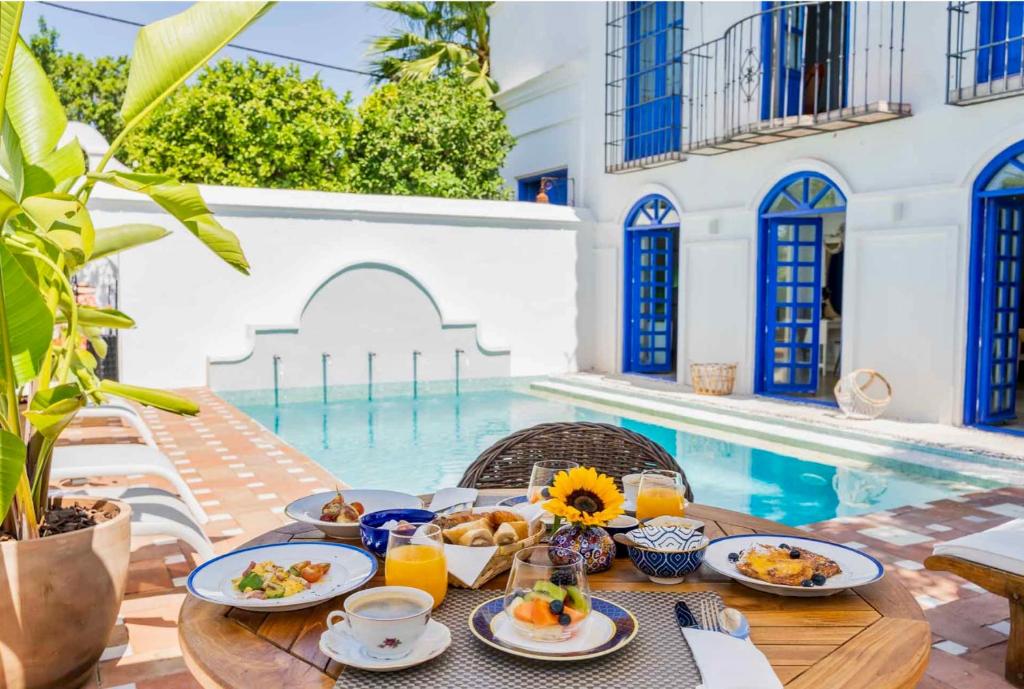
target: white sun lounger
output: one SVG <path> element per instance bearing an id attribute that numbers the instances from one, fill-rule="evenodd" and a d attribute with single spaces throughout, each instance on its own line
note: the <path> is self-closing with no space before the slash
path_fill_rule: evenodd
<path id="1" fill-rule="evenodd" d="M 147 487 L 91 487 L 81 490 L 70 490 L 54 491 L 51 495 L 100 497 L 128 502 L 132 507 L 131 524 L 132 536 L 153 535 L 164 535 L 173 537 L 186 543 L 196 551 L 201 562 L 210 559 L 214 554 L 211 542 L 181 499 L 162 489 Z"/>
<path id="2" fill-rule="evenodd" d="M 85 444 L 70 446 L 61 446 L 54 449 L 51 471 L 51 480 L 97 477 L 126 476 L 137 474 L 146 474 L 159 476 L 170 482 L 199 523 L 207 524 L 208 517 L 189 487 L 170 460 L 161 452 L 146 445 L 136 444 Z"/>
<path id="3" fill-rule="evenodd" d="M 114 419 L 118 420 L 134 429 L 146 444 L 154 449 L 159 449 L 151 431 L 134 408 L 126 403 L 111 402 L 106 404 L 84 407 L 77 412 L 76 417 L 82 419 Z"/>

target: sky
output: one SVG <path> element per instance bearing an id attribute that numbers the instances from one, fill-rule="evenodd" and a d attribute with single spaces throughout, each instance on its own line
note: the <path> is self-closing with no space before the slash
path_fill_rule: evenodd
<path id="1" fill-rule="evenodd" d="M 401 20 L 364 2 L 280 2 L 232 42 L 243 45 L 335 65 L 368 70 L 366 53 L 371 37 L 402 27 Z M 37 30 L 38 17 L 42 17 L 60 33 L 59 45 L 63 50 L 82 53 L 89 57 L 131 53 L 137 28 L 70 12 L 36 2 L 27 2 L 20 32 L 27 38 Z M 148 23 L 182 11 L 192 3 L 185 2 L 79 2 L 58 0 L 57 4 L 79 7 L 89 11 L 144 23 Z M 355 104 L 373 88 L 367 76 L 300 65 L 303 76 L 319 73 L 323 81 L 340 95 L 346 91 L 352 92 Z M 218 55 L 244 60 L 250 53 L 228 48 Z M 259 56 L 255 57 L 284 64 L 289 61 Z"/>

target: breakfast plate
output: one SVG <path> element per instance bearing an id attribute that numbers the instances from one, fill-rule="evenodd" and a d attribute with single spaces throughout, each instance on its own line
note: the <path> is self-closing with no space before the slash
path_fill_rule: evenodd
<path id="1" fill-rule="evenodd" d="M 316 493 L 293 501 L 285 509 L 285 514 L 296 521 L 310 525 L 320 530 L 329 537 L 348 539 L 358 539 L 360 535 L 358 519 L 351 522 L 334 522 L 320 520 L 321 510 L 325 504 L 338 495 L 332 491 Z M 348 504 L 360 503 L 364 514 L 391 509 L 422 509 L 423 503 L 419 497 L 409 494 L 390 490 L 368 489 L 344 489 L 339 492 Z"/>
<path id="2" fill-rule="evenodd" d="M 816 597 L 832 595 L 846 589 L 866 585 L 879 580 L 884 576 L 884 568 L 878 560 L 854 548 L 817 539 L 788 535 L 753 534 L 722 537 L 712 541 L 706 550 L 704 563 L 716 571 L 752 589 L 783 596 L 806 597 Z M 822 584 L 807 586 L 770 583 L 741 573 L 737 568 L 735 558 L 731 559 L 729 555 L 740 556 L 747 550 L 757 546 L 765 546 L 795 550 L 803 549 L 810 553 L 831 560 L 841 569 L 840 573 L 828 577 Z"/>
<path id="3" fill-rule="evenodd" d="M 209 602 L 254 611 L 271 612 L 296 610 L 310 607 L 360 587 L 372 578 L 377 570 L 377 560 L 365 551 L 350 545 L 328 542 L 306 541 L 244 548 L 216 557 L 200 565 L 188 576 L 187 589 L 192 595 Z M 331 565 L 322 577 L 299 592 L 279 598 L 245 598 L 233 583 L 248 570 L 250 563 L 263 563 L 269 561 L 287 570 L 292 564 L 308 561 L 315 564 L 325 563 Z"/>
<path id="4" fill-rule="evenodd" d="M 530 659 L 567 662 L 590 659 L 613 653 L 630 643 L 638 631 L 638 623 L 632 613 L 613 603 L 599 598 L 591 598 L 592 611 L 574 637 L 562 642 L 536 641 L 528 638 L 516 630 L 504 610 L 504 597 L 498 597 L 480 605 L 471 613 L 469 621 L 470 631 L 485 644 L 509 654 Z"/>
<path id="5" fill-rule="evenodd" d="M 399 670 L 421 664 L 442 654 L 450 645 L 452 640 L 450 630 L 443 624 L 431 618 L 421 637 L 417 640 L 413 649 L 405 657 L 394 659 L 379 659 L 369 656 L 352 636 L 343 631 L 336 632 L 326 631 L 320 637 L 319 648 L 325 655 L 345 665 L 368 671 L 385 672 Z"/>

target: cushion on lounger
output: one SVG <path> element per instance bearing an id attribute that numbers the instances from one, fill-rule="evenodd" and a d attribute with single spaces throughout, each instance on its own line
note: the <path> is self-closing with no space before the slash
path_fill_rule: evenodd
<path id="1" fill-rule="evenodd" d="M 994 528 L 934 545 L 933 554 L 956 557 L 973 562 L 1024 576 L 1024 519 L 1017 519 Z"/>

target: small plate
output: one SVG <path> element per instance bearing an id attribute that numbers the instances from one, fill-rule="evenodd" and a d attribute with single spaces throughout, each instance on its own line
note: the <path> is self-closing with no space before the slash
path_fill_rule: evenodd
<path id="1" fill-rule="evenodd" d="M 505 498 L 496 503 L 496 507 L 512 507 L 521 504 L 526 503 L 528 499 L 526 495 L 519 495 Z"/>
<path id="2" fill-rule="evenodd" d="M 343 630 L 338 635 L 326 630 L 320 637 L 319 648 L 323 654 L 347 666 L 374 672 L 387 672 L 403 669 L 421 664 L 442 654 L 451 644 L 450 630 L 443 624 L 431 618 L 423 634 L 409 654 L 401 658 L 388 660 L 372 658 L 364 652 L 359 643 Z"/>
<path id="3" fill-rule="evenodd" d="M 846 589 L 866 585 L 879 580 L 884 576 L 884 568 L 878 560 L 853 548 L 817 539 L 786 535 L 755 534 L 730 536 L 713 540 L 706 550 L 704 563 L 720 573 L 753 589 L 782 596 L 805 597 L 818 597 L 832 595 Z M 736 553 L 759 544 L 777 546 L 784 543 L 796 548 L 804 548 L 835 561 L 843 571 L 839 574 L 829 578 L 823 586 L 804 587 L 773 584 L 742 575 L 728 558 L 729 553 Z"/>
<path id="4" fill-rule="evenodd" d="M 637 620 L 630 612 L 615 604 L 598 598 L 592 598 L 592 612 L 573 638 L 562 642 L 535 641 L 524 636 L 515 629 L 504 610 L 504 597 L 498 597 L 480 605 L 470 615 L 469 626 L 472 633 L 485 644 L 509 654 L 532 659 L 564 662 L 591 659 L 612 653 L 626 646 L 636 635 L 638 628 Z"/>
<path id="5" fill-rule="evenodd" d="M 193 571 L 187 579 L 188 592 L 205 601 L 252 611 L 273 612 L 297 610 L 310 607 L 360 587 L 373 577 L 378 567 L 376 559 L 365 551 L 350 545 L 330 542 L 306 541 L 244 548 L 208 560 Z M 286 598 L 274 599 L 246 599 L 234 590 L 231 580 L 241 575 L 251 561 L 260 562 L 270 560 L 283 567 L 306 560 L 331 563 L 331 567 L 323 579 L 306 590 Z"/>
<path id="6" fill-rule="evenodd" d="M 323 521 L 319 519 L 323 505 L 335 496 L 334 491 L 313 494 L 293 501 L 285 509 L 286 515 L 295 520 L 316 527 L 329 537 L 347 539 L 356 539 L 360 537 L 359 523 L 339 523 Z M 395 491 L 371 489 L 347 489 L 340 492 L 347 502 L 360 502 L 364 508 L 364 513 L 368 513 L 390 509 L 422 509 L 423 503 L 419 497 Z"/>

